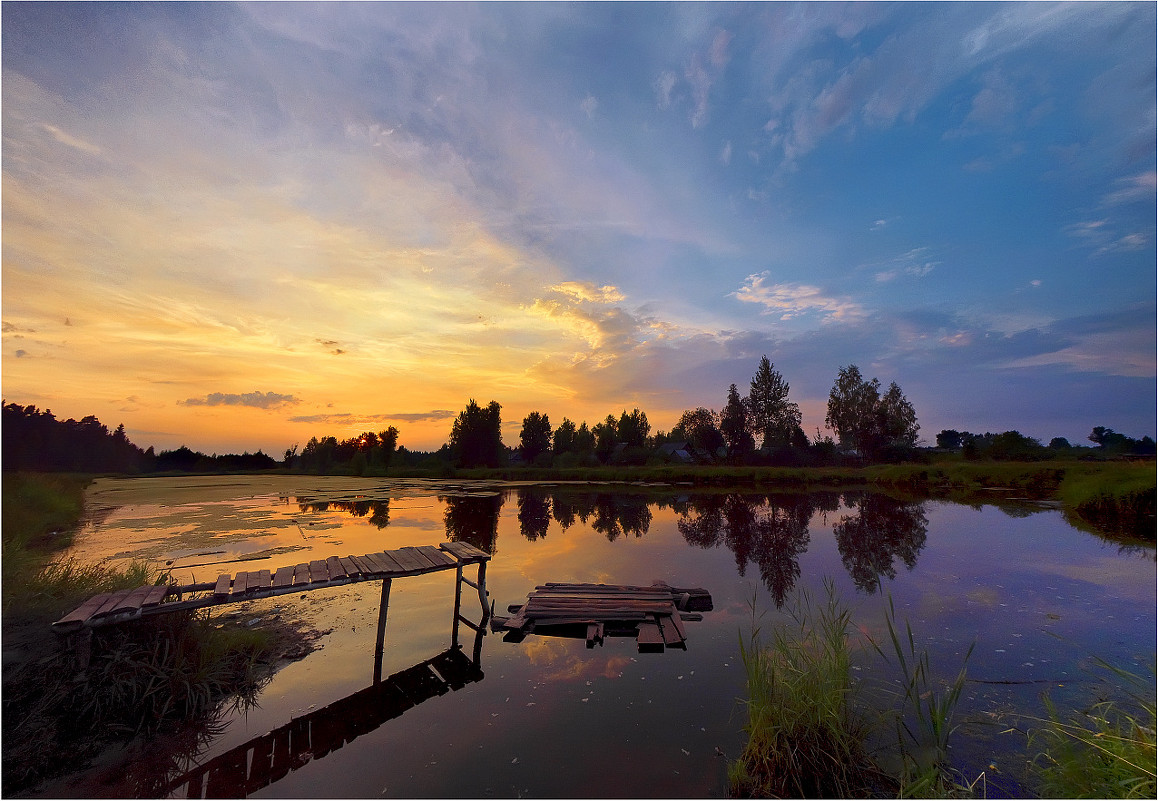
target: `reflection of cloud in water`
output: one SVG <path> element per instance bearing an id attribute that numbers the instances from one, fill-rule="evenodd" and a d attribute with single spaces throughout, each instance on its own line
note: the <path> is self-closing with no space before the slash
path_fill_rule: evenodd
<path id="1" fill-rule="evenodd" d="M 628 656 L 588 650 L 577 651 L 575 641 L 546 637 L 533 637 L 521 642 L 519 646 L 530 663 L 544 669 L 542 677 L 544 681 L 578 681 L 599 678 L 617 678 L 621 676 L 624 668 L 632 662 Z"/>

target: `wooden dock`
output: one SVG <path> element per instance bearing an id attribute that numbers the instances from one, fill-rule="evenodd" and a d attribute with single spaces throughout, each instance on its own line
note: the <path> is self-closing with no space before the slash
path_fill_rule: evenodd
<path id="1" fill-rule="evenodd" d="M 649 586 L 592 584 L 549 583 L 535 588 L 525 604 L 507 607 L 513 618 L 491 618 L 492 631 L 507 631 L 505 641 L 519 641 L 529 634 L 585 638 L 588 649 L 603 643 L 605 636 L 635 636 L 639 651 L 662 651 L 667 647 L 687 648 L 683 621 L 703 620 L 698 612 L 712 609 L 711 595 L 704 589 L 682 589 L 659 583 Z"/>
<path id="2" fill-rule="evenodd" d="M 52 624 L 55 631 L 69 633 L 122 623 L 154 615 L 247 601 L 280 595 L 339 586 L 362 581 L 383 581 L 383 609 L 387 602 L 391 579 L 455 569 L 458 575 L 455 615 L 459 615 L 460 584 L 467 584 L 477 590 L 484 614 L 489 612 L 485 582 L 485 568 L 490 555 L 465 542 L 445 542 L 437 546 L 407 547 L 359 556 L 332 557 L 270 570 L 247 571 L 221 575 L 213 582 L 180 586 L 175 584 L 147 586 L 94 596 Z M 462 576 L 464 566 L 478 565 L 477 582 Z"/>

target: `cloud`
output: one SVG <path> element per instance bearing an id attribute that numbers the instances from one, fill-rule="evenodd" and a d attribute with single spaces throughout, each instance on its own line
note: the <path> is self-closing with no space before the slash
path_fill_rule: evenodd
<path id="1" fill-rule="evenodd" d="M 54 140 L 71 148 L 93 155 L 102 155 L 102 149 L 82 139 L 73 136 L 53 125 L 46 123 L 41 123 L 41 127 L 52 136 Z"/>
<path id="2" fill-rule="evenodd" d="M 609 304 L 622 301 L 625 297 L 616 287 L 609 285 L 598 287 L 589 282 L 573 281 L 566 281 L 547 288 L 548 290 L 578 301 Z"/>
<path id="3" fill-rule="evenodd" d="M 732 142 L 729 140 L 725 142 L 719 156 L 721 163 L 725 166 L 729 166 L 731 160 L 733 148 L 732 147 Z"/>
<path id="4" fill-rule="evenodd" d="M 1119 179 L 1116 183 L 1117 188 L 1103 197 L 1102 202 L 1106 206 L 1137 202 L 1154 202 L 1158 191 L 1158 172 L 1148 171 L 1137 175 Z"/>
<path id="5" fill-rule="evenodd" d="M 672 104 L 672 93 L 678 81 L 676 74 L 670 71 L 664 71 L 656 80 L 653 85 L 656 92 L 657 102 L 658 108 L 662 110 L 666 109 Z"/>
<path id="6" fill-rule="evenodd" d="M 239 394 L 223 393 L 211 393 L 202 398 L 189 398 L 183 401 L 177 401 L 178 405 L 189 406 L 239 406 L 263 409 L 274 409 L 289 405 L 299 404 L 300 400 L 291 395 L 268 392 L 255 391 L 248 393 Z"/>
<path id="7" fill-rule="evenodd" d="M 418 422 L 434 422 L 454 418 L 456 413 L 449 410 L 433 410 L 428 412 L 412 413 L 386 413 L 378 414 L 330 413 L 296 416 L 289 418 L 289 422 L 298 423 L 342 425 L 374 425 L 389 421 Z"/>
<path id="8" fill-rule="evenodd" d="M 763 306 L 765 314 L 778 314 L 780 320 L 787 320 L 803 315 L 817 313 L 825 320 L 854 320 L 864 316 L 864 310 L 850 299 L 830 296 L 817 287 L 799 284 L 782 283 L 767 285 L 768 271 L 747 276 L 741 288 L 731 295 L 743 302 L 753 303 Z"/>
<path id="9" fill-rule="evenodd" d="M 580 104 L 580 108 L 586 115 L 588 119 L 592 119 L 599 105 L 598 100 L 593 95 L 588 94 Z"/>

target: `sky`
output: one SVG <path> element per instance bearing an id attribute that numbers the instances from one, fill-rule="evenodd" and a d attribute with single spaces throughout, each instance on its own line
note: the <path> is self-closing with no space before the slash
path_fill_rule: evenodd
<path id="1" fill-rule="evenodd" d="M 2 3 L 2 385 L 5 402 L 51 409 L 59 419 L 94 415 L 144 448 L 280 454 L 314 436 L 349 437 L 394 425 L 409 450 L 438 449 L 469 400 L 501 403 L 504 441 L 513 446 L 530 411 L 590 424 L 639 407 L 656 430 L 669 430 L 687 408 L 722 409 L 731 383 L 744 395 L 763 355 L 785 376 L 810 438 L 823 433 L 828 392 L 843 365 L 900 387 L 916 409 L 924 443 L 944 429 L 1020 433 L 1081 443 L 1098 424 L 1137 438 L 1156 433 L 1156 7 L 1154 3 L 740 4 Z"/>

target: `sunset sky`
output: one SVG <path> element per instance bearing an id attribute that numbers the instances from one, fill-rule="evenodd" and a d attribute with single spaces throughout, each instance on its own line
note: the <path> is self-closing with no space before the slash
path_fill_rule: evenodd
<path id="1" fill-rule="evenodd" d="M 49 408 L 61 419 L 93 414 L 143 447 L 274 453 L 318 435 L 342 438 L 395 425 L 410 450 L 439 448 L 468 399 L 500 402 L 507 445 L 530 410 L 590 423 L 638 406 L 656 429 L 669 430 L 685 408 L 722 408 L 731 382 L 745 392 L 763 354 L 785 375 L 811 437 L 824 423 L 826 398 L 841 365 L 899 384 L 916 409 L 926 443 L 944 428 L 1066 437 L 1079 444 L 1096 424 L 1136 437 L 1156 434 L 1156 4 L 398 4 L 31 4 L 3 3 L 2 377 L 4 401 Z"/>

